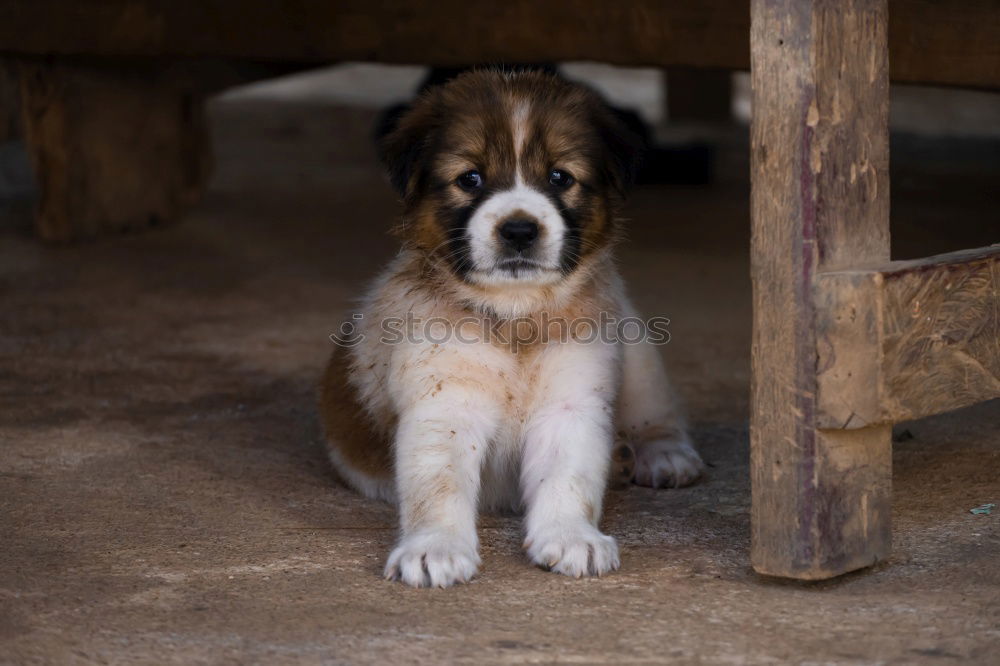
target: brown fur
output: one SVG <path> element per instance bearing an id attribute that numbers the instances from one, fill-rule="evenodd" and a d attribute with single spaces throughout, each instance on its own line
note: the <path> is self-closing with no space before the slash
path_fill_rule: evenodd
<path id="1" fill-rule="evenodd" d="M 321 382 L 319 413 L 329 440 L 335 438 L 338 449 L 350 465 L 360 471 L 375 478 L 384 479 L 391 477 L 393 468 L 388 437 L 376 429 L 361 405 L 357 403 L 356 393 L 349 383 L 350 369 L 349 348 L 343 348 L 335 351 L 329 361 Z"/>

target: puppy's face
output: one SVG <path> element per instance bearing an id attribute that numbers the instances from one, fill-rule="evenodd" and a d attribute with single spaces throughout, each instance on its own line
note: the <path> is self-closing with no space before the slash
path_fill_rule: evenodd
<path id="1" fill-rule="evenodd" d="M 632 176 L 635 160 L 635 143 L 600 99 L 587 89 L 543 73 L 506 74 L 494 71 L 467 72 L 421 98 L 382 143 L 382 156 L 394 184 L 403 195 L 405 207 L 403 231 L 407 241 L 425 253 L 439 267 L 467 283 L 484 286 L 523 285 L 550 285 L 564 279 L 593 253 L 608 245 L 613 237 L 614 213 Z"/>

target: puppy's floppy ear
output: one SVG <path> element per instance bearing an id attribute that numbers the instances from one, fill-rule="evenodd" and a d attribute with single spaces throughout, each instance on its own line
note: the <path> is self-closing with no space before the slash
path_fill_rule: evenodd
<path id="1" fill-rule="evenodd" d="M 643 122 L 636 116 L 613 108 L 602 103 L 596 113 L 595 123 L 606 153 L 604 169 L 606 178 L 618 196 L 624 199 L 630 186 L 634 183 L 644 150 L 648 142 Z"/>
<path id="2" fill-rule="evenodd" d="M 410 185 L 419 171 L 419 167 L 426 154 L 430 139 L 436 124 L 436 114 L 432 97 L 424 95 L 412 107 L 402 110 L 392 128 L 387 127 L 379 140 L 379 158 L 389 177 L 390 182 L 400 195 L 406 197 Z"/>

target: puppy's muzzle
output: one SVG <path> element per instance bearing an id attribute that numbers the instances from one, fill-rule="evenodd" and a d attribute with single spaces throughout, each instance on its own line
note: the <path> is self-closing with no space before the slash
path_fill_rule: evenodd
<path id="1" fill-rule="evenodd" d="M 516 217 L 505 220 L 498 226 L 497 232 L 505 249 L 509 254 L 522 254 L 532 246 L 539 236 L 539 225 L 534 219 L 523 217 Z"/>

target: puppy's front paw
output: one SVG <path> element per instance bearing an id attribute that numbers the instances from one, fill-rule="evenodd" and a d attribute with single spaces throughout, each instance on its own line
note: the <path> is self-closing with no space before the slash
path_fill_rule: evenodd
<path id="1" fill-rule="evenodd" d="M 576 525 L 554 524 L 530 531 L 525 542 L 528 557 L 537 565 L 573 577 L 581 577 L 585 575 L 600 575 L 619 568 L 620 564 L 617 544 L 613 538 L 604 534 L 588 523 L 582 522 Z"/>
<path id="2" fill-rule="evenodd" d="M 705 464 L 686 436 L 680 439 L 668 439 L 648 441 L 637 446 L 634 481 L 638 485 L 656 488 L 669 487 L 683 487 L 696 481 L 704 471 Z"/>
<path id="3" fill-rule="evenodd" d="M 426 531 L 404 536 L 389 556 L 385 570 L 385 578 L 391 580 L 399 580 L 413 587 L 448 587 L 454 584 L 467 582 L 476 574 L 480 559 L 475 544 L 448 531 Z"/>

